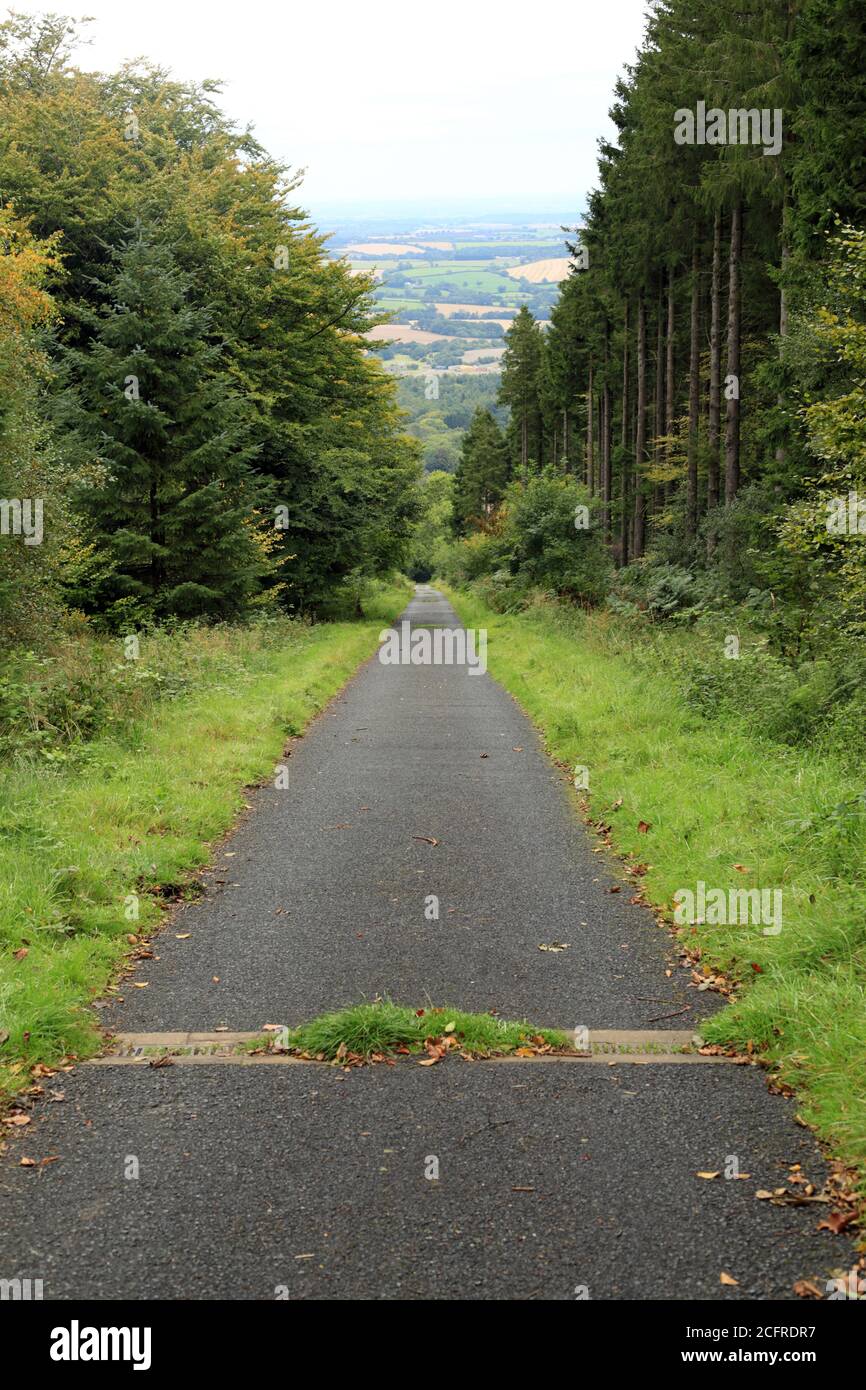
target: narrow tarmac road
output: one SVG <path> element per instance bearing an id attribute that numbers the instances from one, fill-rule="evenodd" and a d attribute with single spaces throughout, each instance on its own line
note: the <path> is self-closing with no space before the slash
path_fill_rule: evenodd
<path id="1" fill-rule="evenodd" d="M 62 1079 L 63 1103 L 37 1105 L 33 1122 L 0 1162 L 0 1277 L 42 1278 L 46 1298 L 476 1298 L 591 1299 L 792 1298 L 794 1281 L 850 1266 L 850 1244 L 816 1229 L 815 1208 L 773 1207 L 754 1192 L 781 1186 L 794 1162 L 819 1186 L 827 1170 L 810 1134 L 795 1124 L 792 1103 L 770 1093 L 757 1069 L 723 1065 L 451 1061 L 424 1069 L 411 1062 L 352 1071 L 297 1065 L 82 1066 Z M 123 1032 L 251 1030 L 385 994 L 405 1004 L 447 1003 L 550 1025 L 596 1029 L 691 1028 L 714 1003 L 694 989 L 650 912 L 609 891 L 615 880 L 586 835 L 565 786 L 518 706 L 488 677 L 459 666 L 386 666 L 374 658 L 293 746 L 287 789 L 268 786 L 251 795 L 252 810 L 218 855 L 201 899 L 180 911 L 136 976 L 149 982 L 106 1019 Z M 421 588 L 405 614 L 415 624 L 458 626 L 453 610 L 436 591 Z M 697 1171 L 724 1171 L 734 1160 L 747 1178 L 700 1180 Z M 59 1160 L 36 1169 L 19 1165 L 22 1155 Z M 439 920 L 424 916 L 431 894 L 439 898 Z M 568 942 L 565 952 L 539 952 L 549 942 Z"/>

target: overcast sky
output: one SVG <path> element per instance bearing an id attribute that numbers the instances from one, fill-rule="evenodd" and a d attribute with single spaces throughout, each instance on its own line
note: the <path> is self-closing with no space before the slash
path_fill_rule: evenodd
<path id="1" fill-rule="evenodd" d="M 300 200 L 314 211 L 344 202 L 450 204 L 461 201 L 517 208 L 582 209 L 595 177 L 596 140 L 611 128 L 607 116 L 615 77 L 632 58 L 642 36 L 645 0 L 556 0 L 518 7 L 507 0 L 355 0 L 290 0 L 272 4 L 262 0 L 85 0 L 80 6 L 61 0 L 14 0 L 18 12 L 58 11 L 94 16 L 91 47 L 82 53 L 81 66 L 108 69 L 137 56 L 148 56 L 184 78 L 224 78 L 224 105 L 235 119 L 251 123 L 268 150 L 293 166 L 307 169 Z"/>

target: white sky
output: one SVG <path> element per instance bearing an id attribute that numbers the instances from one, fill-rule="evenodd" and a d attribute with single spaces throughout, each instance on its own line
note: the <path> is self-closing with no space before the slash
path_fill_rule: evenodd
<path id="1" fill-rule="evenodd" d="M 611 129 L 607 116 L 615 79 L 641 41 L 645 0 L 555 0 L 518 7 L 503 0 L 282 0 L 282 4 L 258 0 L 100 0 L 8 0 L 18 12 L 56 11 L 93 16 L 92 45 L 79 54 L 83 68 L 112 68 L 127 59 L 145 55 L 183 78 L 224 78 L 224 106 L 240 123 L 252 122 L 261 141 L 276 156 L 307 171 L 299 201 L 314 210 L 345 202 L 442 204 L 475 201 L 510 209 L 583 209 L 587 190 L 595 184 L 596 140 Z"/>

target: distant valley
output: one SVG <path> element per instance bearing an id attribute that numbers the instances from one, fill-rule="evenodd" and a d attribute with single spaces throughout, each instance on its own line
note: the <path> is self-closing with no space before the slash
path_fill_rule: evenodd
<path id="1" fill-rule="evenodd" d="M 356 272 L 375 275 L 377 308 L 390 317 L 367 334 L 387 370 L 400 377 L 400 401 L 409 416 L 411 430 L 424 444 L 426 468 L 454 471 L 462 435 L 477 404 L 505 417 L 495 406 L 505 334 L 520 306 L 526 304 L 538 321 L 546 324 L 569 265 L 567 241 L 574 239 L 575 217 L 564 216 L 498 215 L 442 221 L 343 220 L 328 241 L 330 255 L 345 258 Z"/>

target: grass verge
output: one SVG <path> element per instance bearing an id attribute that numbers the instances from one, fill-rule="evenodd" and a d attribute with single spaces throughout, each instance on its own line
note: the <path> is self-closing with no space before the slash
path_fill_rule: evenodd
<path id="1" fill-rule="evenodd" d="M 839 1157 L 858 1168 L 861 1196 L 866 1194 L 866 817 L 862 810 L 863 777 L 839 751 L 784 746 L 762 737 L 730 711 L 709 720 L 687 702 L 676 675 L 684 645 L 704 651 L 698 635 L 642 631 L 608 613 L 587 615 L 561 604 L 541 603 L 516 615 L 499 615 L 472 593 L 450 593 L 464 624 L 487 629 L 489 672 L 517 699 L 542 732 L 552 756 L 569 768 L 589 768 L 588 810 L 606 828 L 616 851 L 641 867 L 639 883 L 647 901 L 673 924 L 674 894 L 702 882 L 710 889 L 782 889 L 782 931 L 764 936 L 762 925 L 682 925 L 678 935 L 706 977 L 722 971 L 736 986 L 733 1003 L 700 1026 L 706 1041 L 746 1051 L 751 1043 L 776 1067 L 781 1085 L 797 1089 L 800 1112 Z"/>
<path id="2" fill-rule="evenodd" d="M 365 601 L 365 620 L 309 625 L 284 619 L 247 627 L 202 628 L 142 638 L 138 670 L 153 672 L 158 645 L 164 666 L 185 669 L 188 679 L 135 710 L 134 719 L 86 741 L 73 740 L 64 746 L 63 759 L 46 761 L 35 754 L 9 760 L 0 774 L 0 1098 L 27 1083 L 34 1063 L 53 1064 L 66 1055 L 87 1056 L 99 1049 L 100 1035 L 88 1001 L 104 990 L 121 957 L 131 948 L 127 938 L 151 932 L 172 900 L 194 892 L 193 874 L 209 861 L 211 844 L 225 833 L 245 804 L 244 789 L 269 775 L 289 736 L 298 734 L 376 648 L 379 630 L 405 606 L 410 586 L 381 586 Z M 116 680 L 130 679 L 121 662 Z"/>

